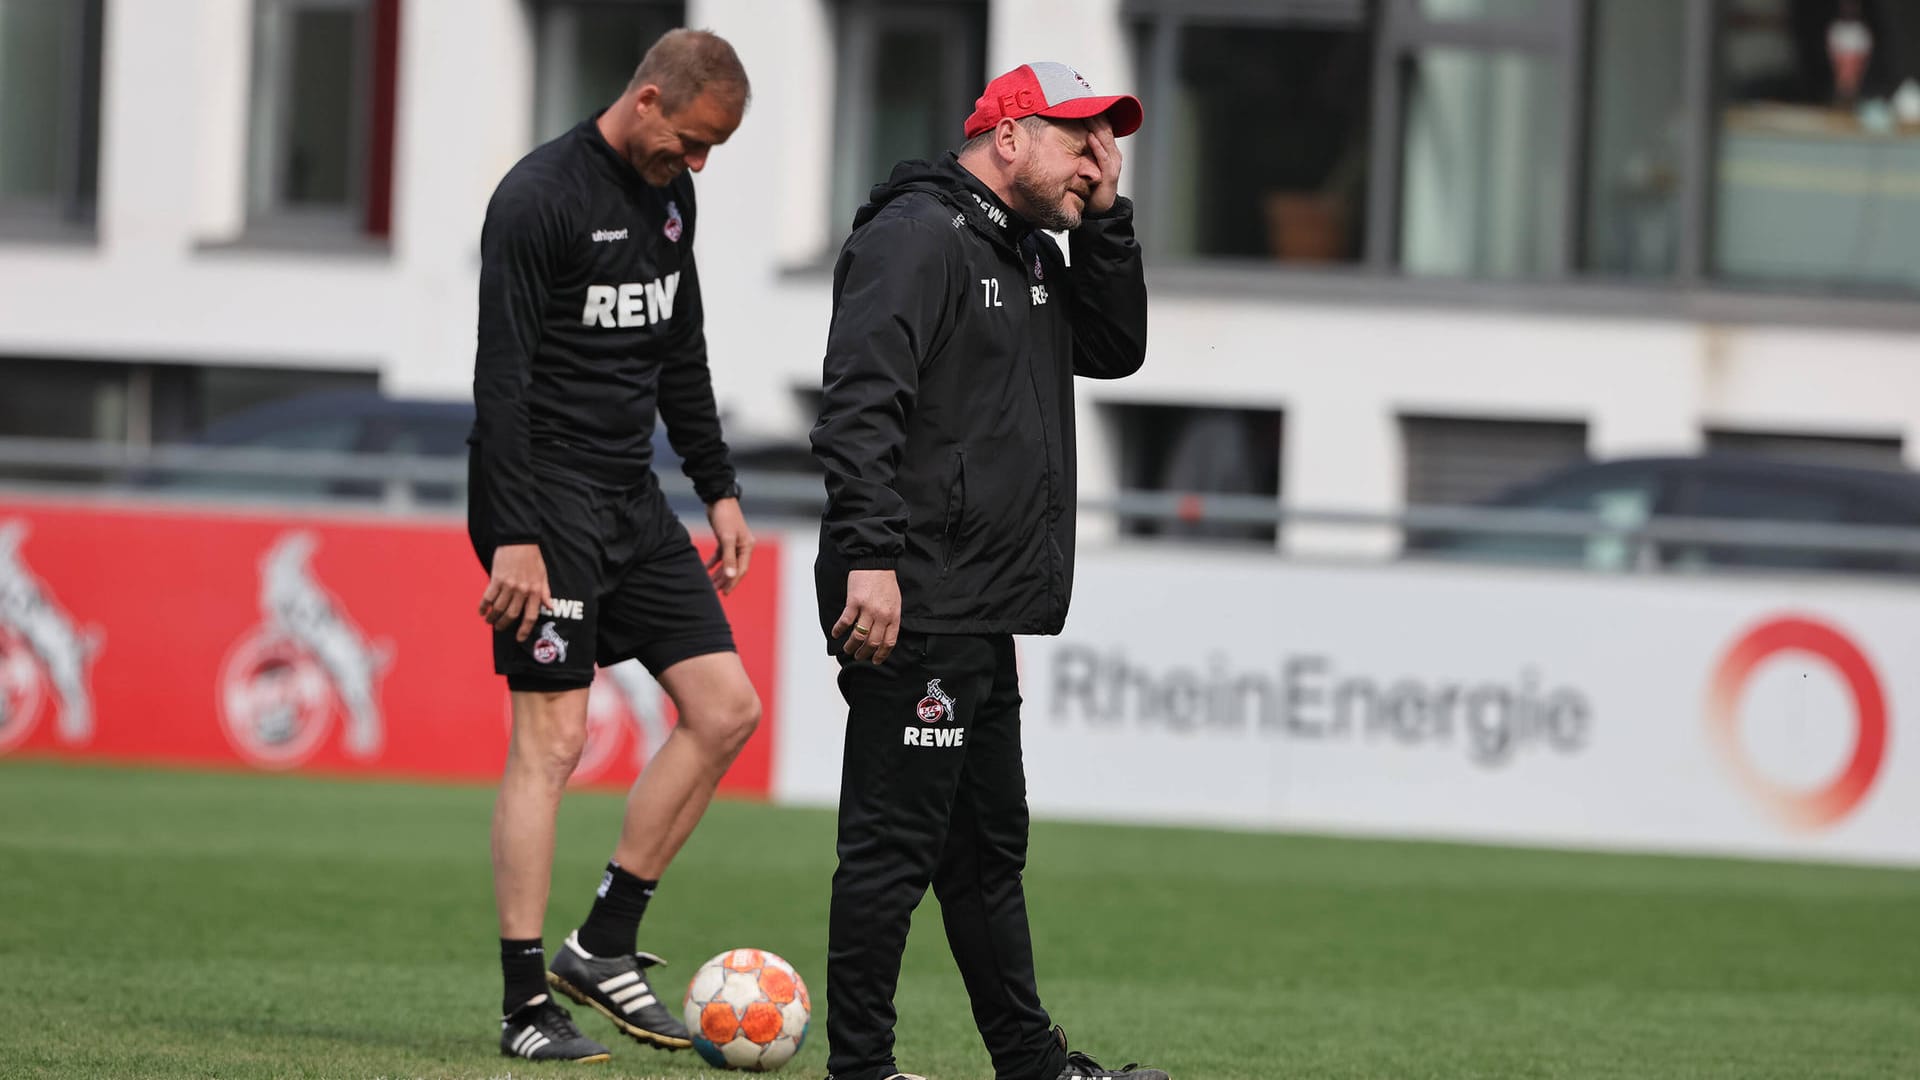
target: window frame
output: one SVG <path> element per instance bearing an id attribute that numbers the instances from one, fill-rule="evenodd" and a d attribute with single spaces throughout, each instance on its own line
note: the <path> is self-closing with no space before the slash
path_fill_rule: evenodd
<path id="1" fill-rule="evenodd" d="M 584 114 L 561 116 L 562 65 L 571 59 L 565 52 L 567 43 L 557 24 L 569 17 L 584 11 L 630 8 L 650 9 L 666 16 L 665 22 L 674 27 L 687 25 L 687 0 L 534 0 L 535 41 L 533 130 L 530 134 L 530 146 L 561 134 L 585 118 Z M 618 94 L 620 87 L 609 87 L 610 93 Z"/>
<path id="2" fill-rule="evenodd" d="M 1584 203 L 1585 120 L 1588 83 L 1588 0 L 1567 0 L 1546 4 L 1535 18 L 1433 19 L 1421 10 L 1421 0 L 1383 0 L 1374 69 L 1373 121 L 1366 261 L 1370 266 L 1405 276 L 1402 249 L 1408 102 L 1419 53 L 1441 48 L 1482 55 L 1518 54 L 1547 61 L 1560 97 L 1561 138 L 1556 163 L 1562 180 L 1559 230 L 1552 238 L 1546 275 L 1521 280 L 1542 281 L 1567 280 L 1573 276 Z"/>
<path id="3" fill-rule="evenodd" d="M 967 43 L 974 55 L 961 58 L 948 92 L 969 108 L 985 80 L 992 4 L 983 0 L 839 0 L 835 7 L 836 45 L 833 128 L 835 135 L 827 189 L 829 233 L 841 232 L 871 185 L 885 180 L 879 176 L 862 179 L 854 175 L 871 152 L 874 126 L 873 102 L 864 92 L 872 85 L 878 36 L 883 29 L 899 26 L 945 30 L 962 39 L 977 20 L 982 30 L 979 41 Z M 953 150 L 960 146 L 959 129 L 967 111 L 956 113 Z"/>
<path id="4" fill-rule="evenodd" d="M 241 244 L 290 242 L 298 246 L 386 247 L 391 230 L 400 0 L 253 0 L 252 67 L 244 196 L 246 232 Z M 354 13 L 356 44 L 351 82 L 353 97 L 347 168 L 348 199 L 338 206 L 301 207 L 285 200 L 286 141 L 294 99 L 288 88 L 292 75 L 292 19 L 302 10 L 345 11 Z"/>
<path id="5" fill-rule="evenodd" d="M 0 200 L 0 240 L 69 240 L 91 242 L 96 233 L 100 155 L 102 70 L 104 47 L 104 0 L 70 0 L 62 10 L 66 17 L 61 47 L 70 53 L 79 77 L 57 90 L 59 117 L 58 175 L 55 192 L 50 196 Z"/>
<path id="6" fill-rule="evenodd" d="M 1136 59 L 1149 104 L 1176 81 L 1180 28 L 1192 25 L 1327 25 L 1357 9 L 1374 19 L 1375 53 L 1365 236 L 1361 259 L 1341 265 L 1296 265 L 1224 258 L 1171 257 L 1154 228 L 1168 189 L 1166 156 L 1151 116 L 1140 137 L 1134 188 L 1141 210 L 1140 233 L 1156 288 L 1174 294 L 1320 300 L 1359 305 L 1457 307 L 1698 321 L 1920 330 L 1920 289 L 1900 294 L 1822 288 L 1816 283 L 1746 284 L 1716 277 L 1710 264 L 1714 238 L 1721 0 L 1682 0 L 1685 67 L 1680 104 L 1681 141 L 1674 270 L 1665 277 L 1634 280 L 1581 271 L 1592 93 L 1594 0 L 1556 0 L 1534 18 L 1432 19 L 1422 13 L 1418 0 L 1124 0 L 1121 14 L 1135 35 Z M 1551 275 L 1514 279 L 1419 277 L 1403 272 L 1399 257 L 1409 53 L 1434 46 L 1496 51 L 1515 50 L 1555 56 L 1562 86 L 1562 223 Z"/>
<path id="7" fill-rule="evenodd" d="M 1126 0 L 1121 15 L 1138 34 L 1135 60 L 1150 106 L 1156 95 L 1177 83 L 1182 34 L 1188 26 L 1255 26 L 1265 29 L 1293 27 L 1318 28 L 1350 28 L 1367 24 L 1369 0 Z M 1159 128 L 1150 120 L 1141 130 L 1142 152 L 1130 156 L 1135 162 L 1145 161 L 1132 192 L 1141 213 L 1136 227 L 1146 252 L 1163 265 L 1168 249 L 1157 222 L 1172 219 L 1166 204 L 1171 186 L 1168 172 L 1171 156 Z M 1349 279 L 1368 265 L 1373 223 L 1369 218 L 1366 228 L 1368 238 L 1359 259 L 1334 268 L 1286 269 L 1282 273 Z M 1255 274 L 1268 270 L 1265 264 L 1227 257 L 1178 259 L 1174 265 L 1243 268 Z M 1365 211 L 1372 213 L 1371 178 Z M 1375 167 L 1374 150 L 1369 150 L 1369 168 Z"/>

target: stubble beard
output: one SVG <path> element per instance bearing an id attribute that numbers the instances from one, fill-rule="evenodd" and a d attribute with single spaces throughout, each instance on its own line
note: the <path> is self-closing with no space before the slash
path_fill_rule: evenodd
<path id="1" fill-rule="evenodd" d="M 1060 231 L 1076 229 L 1081 223 L 1082 212 L 1068 204 L 1069 189 L 1065 181 L 1050 191 L 1034 176 L 1034 169 L 1024 167 L 1013 177 L 1013 188 L 1028 208 L 1031 223 L 1041 229 Z"/>

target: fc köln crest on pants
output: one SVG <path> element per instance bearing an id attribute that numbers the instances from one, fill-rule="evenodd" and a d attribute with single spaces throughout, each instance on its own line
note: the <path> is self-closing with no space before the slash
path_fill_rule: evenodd
<path id="1" fill-rule="evenodd" d="M 929 681 L 926 696 L 919 701 L 916 708 L 916 722 L 925 725 L 932 725 L 945 722 L 953 717 L 956 701 L 941 688 L 941 680 L 936 678 Z"/>

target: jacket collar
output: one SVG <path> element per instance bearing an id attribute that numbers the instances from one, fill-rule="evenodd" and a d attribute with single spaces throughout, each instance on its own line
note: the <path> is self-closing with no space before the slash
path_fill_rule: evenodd
<path id="1" fill-rule="evenodd" d="M 636 193 L 645 192 L 664 196 L 665 189 L 655 188 L 646 182 L 630 163 L 605 139 L 596 122 L 604 109 L 576 125 L 570 134 L 586 146 L 588 155 L 597 170 L 620 185 Z"/>
<path id="2" fill-rule="evenodd" d="M 955 190 L 949 190 L 950 201 L 964 214 L 972 227 L 991 241 L 1017 254 L 1021 244 L 1033 230 L 1032 226 L 1009 207 L 988 187 L 970 172 L 958 163 L 956 155 L 949 153 L 940 166 L 955 182 Z"/>

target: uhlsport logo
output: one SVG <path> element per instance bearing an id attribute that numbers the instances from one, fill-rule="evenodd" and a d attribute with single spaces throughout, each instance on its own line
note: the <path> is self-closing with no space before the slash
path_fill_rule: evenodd
<path id="1" fill-rule="evenodd" d="M 22 742 L 33 729 L 50 697 L 58 702 L 57 732 L 68 744 L 86 743 L 92 733 L 94 723 L 88 669 L 101 648 L 102 636 L 97 629 L 81 630 L 24 561 L 21 551 L 28 530 L 25 521 L 15 520 L 0 523 L 0 752 Z"/>
<path id="2" fill-rule="evenodd" d="M 282 535 L 260 560 L 262 622 L 237 641 L 221 667 L 219 694 L 221 718 L 229 742 L 248 761 L 267 768 L 290 768 L 307 760 L 322 745 L 336 715 L 345 717 L 344 747 L 355 758 L 375 757 L 385 740 L 377 683 L 392 659 L 390 646 L 372 644 L 341 605 L 316 580 L 308 563 L 318 543 L 312 533 L 296 532 Z"/>
<path id="3" fill-rule="evenodd" d="M 1854 811 L 1872 788 L 1883 762 L 1888 738 L 1888 706 L 1880 678 L 1862 650 L 1839 630 L 1810 618 L 1788 615 L 1763 622 L 1744 633 L 1721 659 L 1708 689 L 1707 718 L 1712 737 L 1740 783 L 1783 823 L 1800 828 L 1817 828 L 1835 824 Z M 1811 789 L 1791 788 L 1761 774 L 1741 737 L 1741 704 L 1759 666 L 1778 655 L 1794 653 L 1819 659 L 1840 677 L 1853 704 L 1853 737 L 1851 750 L 1839 772 L 1823 784 Z"/>

